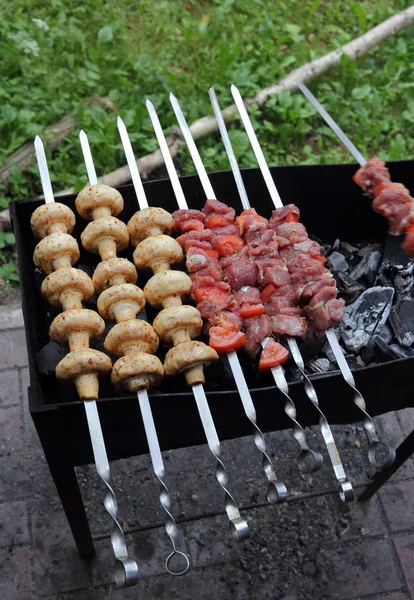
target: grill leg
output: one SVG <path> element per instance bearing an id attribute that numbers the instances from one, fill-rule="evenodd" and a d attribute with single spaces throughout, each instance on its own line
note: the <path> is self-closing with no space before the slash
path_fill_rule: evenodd
<path id="1" fill-rule="evenodd" d="M 95 556 L 95 551 L 93 541 L 88 521 L 73 463 L 71 459 L 70 447 L 66 440 L 64 428 L 60 426 L 60 421 L 57 415 L 51 417 L 47 414 L 45 419 L 41 413 L 31 413 L 52 476 L 60 498 L 80 556 L 85 559 Z"/>
<path id="2" fill-rule="evenodd" d="M 369 500 L 382 486 L 404 463 L 404 462 L 414 454 L 414 429 L 398 447 L 396 451 L 396 459 L 389 469 L 376 474 L 371 480 L 366 488 L 358 498 L 359 501 Z"/>

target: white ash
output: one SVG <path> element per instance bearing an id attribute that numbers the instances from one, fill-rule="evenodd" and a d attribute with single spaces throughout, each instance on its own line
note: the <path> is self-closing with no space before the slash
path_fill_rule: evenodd
<path id="1" fill-rule="evenodd" d="M 340 252 L 334 251 L 329 256 L 327 263 L 327 267 L 331 270 L 337 272 L 344 272 L 348 271 L 349 267 L 348 263 L 344 255 Z"/>

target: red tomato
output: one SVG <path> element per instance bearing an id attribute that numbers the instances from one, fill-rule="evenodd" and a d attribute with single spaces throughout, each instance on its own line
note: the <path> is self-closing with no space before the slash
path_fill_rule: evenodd
<path id="1" fill-rule="evenodd" d="M 227 353 L 231 351 L 240 349 L 243 345 L 246 337 L 244 333 L 237 331 L 228 330 L 218 326 L 215 326 L 209 329 L 209 345 L 220 354 Z"/>
<path id="2" fill-rule="evenodd" d="M 205 227 L 209 229 L 211 229 L 217 227 L 223 227 L 233 223 L 233 220 L 229 219 L 229 218 L 224 216 L 224 215 L 215 214 L 213 213 L 205 219 Z"/>
<path id="3" fill-rule="evenodd" d="M 289 213 L 286 217 L 285 221 L 288 222 L 298 222 L 299 218 L 297 214 L 293 213 Z"/>
<path id="4" fill-rule="evenodd" d="M 230 293 L 212 286 L 205 286 L 203 287 L 198 287 L 194 292 L 194 297 L 197 304 L 204 300 L 208 300 L 213 303 L 222 306 L 230 296 Z"/>
<path id="5" fill-rule="evenodd" d="M 270 300 L 271 295 L 277 290 L 277 287 L 273 284 L 268 284 L 262 291 L 260 295 L 262 302 L 265 303 L 269 302 Z"/>
<path id="6" fill-rule="evenodd" d="M 257 316 L 259 316 L 264 313 L 264 308 L 263 304 L 248 304 L 244 303 L 240 309 L 240 316 L 243 318 L 247 318 Z"/>
<path id="7" fill-rule="evenodd" d="M 316 260 L 317 260 L 322 263 L 325 263 L 327 260 L 327 258 L 321 255 L 312 257 L 313 258 Z"/>
<path id="8" fill-rule="evenodd" d="M 184 233 L 190 231 L 200 231 L 204 229 L 204 224 L 200 221 L 196 219 L 192 219 L 183 222 L 179 225 L 181 225 L 181 231 Z"/>
<path id="9" fill-rule="evenodd" d="M 240 251 L 244 246 L 244 242 L 239 236 L 235 235 L 223 235 L 214 240 L 214 248 L 219 252 L 220 256 L 228 256 L 236 253 Z"/>
<path id="10" fill-rule="evenodd" d="M 264 371 L 269 369 L 275 366 L 282 364 L 287 360 L 289 353 L 282 345 L 276 342 L 271 338 L 270 338 L 262 352 L 259 363 L 259 370 Z"/>
<path id="11" fill-rule="evenodd" d="M 410 234 L 414 232 L 414 223 L 410 225 L 406 228 L 405 232 L 406 234 Z"/>
<path id="12" fill-rule="evenodd" d="M 218 259 L 219 257 L 219 253 L 216 251 L 211 249 L 207 249 L 206 251 L 205 249 L 205 253 L 209 256 L 213 258 Z"/>

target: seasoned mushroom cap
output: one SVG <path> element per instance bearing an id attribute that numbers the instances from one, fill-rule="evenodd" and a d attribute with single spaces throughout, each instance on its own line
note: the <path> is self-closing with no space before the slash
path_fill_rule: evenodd
<path id="1" fill-rule="evenodd" d="M 81 308 L 81 304 L 90 300 L 94 293 L 94 286 L 92 281 L 88 275 L 80 269 L 71 268 L 59 269 L 49 275 L 43 280 L 41 288 L 41 293 L 52 306 L 57 307 L 64 304 L 65 310 L 69 310 L 68 304 L 71 300 L 73 304 L 72 308 Z"/>
<path id="2" fill-rule="evenodd" d="M 106 350 L 111 354 L 118 357 L 122 356 L 131 351 L 139 351 L 146 352 L 151 354 L 156 352 L 159 343 L 159 339 L 152 326 L 144 320 L 135 320 L 124 321 L 117 324 L 112 328 L 106 337 L 104 345 Z"/>
<path id="3" fill-rule="evenodd" d="M 137 314 L 139 314 L 145 305 L 145 296 L 142 290 L 138 287 L 132 284 L 122 284 L 113 286 L 102 292 L 98 299 L 97 305 L 99 313 L 107 320 L 120 322 L 131 319 L 135 319 Z"/>
<path id="4" fill-rule="evenodd" d="M 134 263 L 137 268 L 149 268 L 156 272 L 163 270 L 167 270 L 169 264 L 176 263 L 183 259 L 183 251 L 179 243 L 172 237 L 165 235 L 158 235 L 149 237 L 140 242 L 137 246 L 133 254 Z"/>
<path id="5" fill-rule="evenodd" d="M 84 218 L 88 220 L 96 219 L 102 216 L 118 215 L 122 211 L 124 204 L 121 194 L 115 189 L 109 186 L 102 184 L 98 184 L 85 187 L 78 195 L 75 201 L 76 208 L 79 214 Z"/>
<path id="6" fill-rule="evenodd" d="M 135 266 L 129 261 L 123 258 L 114 258 L 98 264 L 95 270 L 92 278 L 97 294 L 99 294 L 107 288 L 113 285 L 117 285 L 123 283 L 130 283 L 135 284 L 137 280 L 137 274 Z"/>
<path id="7" fill-rule="evenodd" d="M 112 369 L 111 381 L 114 386 L 121 389 L 125 389 L 130 392 L 135 392 L 141 389 L 148 389 L 159 385 L 164 375 L 164 370 L 161 361 L 154 355 L 138 351 L 130 353 L 116 361 Z"/>
<path id="8" fill-rule="evenodd" d="M 128 229 L 131 245 L 135 246 L 141 241 L 150 236 L 166 233 L 167 235 L 171 233 L 174 223 L 172 215 L 163 209 L 158 207 L 151 207 L 139 211 L 132 217 L 128 223 Z"/>
<path id="9" fill-rule="evenodd" d="M 156 317 L 153 322 L 153 326 L 157 334 L 164 343 L 177 345 L 190 339 L 198 337 L 202 331 L 203 321 L 199 312 L 195 307 L 187 306 L 172 306 L 161 311 Z"/>
<path id="10" fill-rule="evenodd" d="M 218 354 L 214 349 L 199 341 L 188 341 L 180 344 L 169 350 L 165 358 L 164 365 L 165 375 L 170 376 L 186 371 L 195 367 L 206 366 L 218 360 Z"/>
<path id="11" fill-rule="evenodd" d="M 69 207 L 61 203 L 56 202 L 41 204 L 32 214 L 30 223 L 33 232 L 36 238 L 41 239 L 52 233 L 60 232 L 70 234 L 73 230 L 75 226 L 75 215 Z"/>
<path id="12" fill-rule="evenodd" d="M 106 240 L 113 240 L 116 244 L 116 248 L 119 252 L 128 246 L 129 242 L 128 232 L 126 224 L 114 217 L 104 217 L 89 223 L 81 235 L 81 241 L 83 246 L 88 252 L 99 253 L 99 244 Z"/>
<path id="13" fill-rule="evenodd" d="M 82 336 L 85 340 L 84 345 L 98 341 L 104 332 L 105 326 L 104 320 L 94 311 L 86 309 L 72 309 L 59 314 L 53 321 L 49 330 L 49 334 L 52 339 L 60 344 L 64 344 L 68 339 L 70 335 L 75 333 L 86 334 L 86 336 Z"/>
<path id="14" fill-rule="evenodd" d="M 112 367 L 112 361 L 108 356 L 101 352 L 88 348 L 90 349 L 81 350 L 74 352 L 69 352 L 58 364 L 56 368 L 56 378 L 63 381 L 75 380 L 78 393 L 81 400 L 98 399 L 98 376 L 102 376 L 110 372 Z"/>
<path id="15" fill-rule="evenodd" d="M 156 274 L 148 281 L 144 288 L 144 293 L 149 304 L 156 308 L 162 307 L 163 303 L 166 299 L 179 299 L 184 295 L 190 292 L 192 284 L 190 277 L 186 274 L 180 271 L 169 271 Z"/>
<path id="16" fill-rule="evenodd" d="M 64 233 L 53 233 L 42 239 L 35 248 L 33 259 L 34 263 L 41 271 L 47 275 L 60 268 L 69 267 L 76 263 L 80 256 L 79 249 L 77 242 L 72 236 Z"/>

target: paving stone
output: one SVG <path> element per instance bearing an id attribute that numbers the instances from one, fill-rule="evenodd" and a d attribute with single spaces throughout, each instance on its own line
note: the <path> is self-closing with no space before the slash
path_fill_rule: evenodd
<path id="1" fill-rule="evenodd" d="M 237 542 L 232 538 L 229 526 L 229 522 L 226 515 L 218 515 L 220 516 L 210 517 L 181 524 L 179 528 L 183 531 L 186 543 L 186 547 L 191 560 L 191 568 L 197 568 L 220 564 L 225 564 L 237 560 L 239 553 L 237 546 Z"/>
<path id="2" fill-rule="evenodd" d="M 19 383 L 18 370 L 14 369 L 0 372 L 0 406 L 6 406 L 20 403 Z"/>
<path id="3" fill-rule="evenodd" d="M 22 328 L 24 325 L 23 315 L 20 303 L 16 305 L 12 305 L 8 304 L 4 306 L 0 306 L 0 330 L 9 329 L 13 329 Z"/>
<path id="4" fill-rule="evenodd" d="M 3 600 L 31 600 L 30 554 L 28 549 L 23 547 L 15 547 L 15 548 L 0 551 L 0 570 L 1 574 L 0 583 L 0 598 Z"/>
<path id="5" fill-rule="evenodd" d="M 386 527 L 383 521 L 378 496 L 374 495 L 370 500 L 363 502 L 356 501 L 344 504 L 337 495 L 332 494 L 327 497 L 327 501 L 332 513 L 333 518 L 335 522 L 336 536 L 340 539 L 348 540 L 367 536 L 371 536 L 386 533 Z"/>
<path id="6" fill-rule="evenodd" d="M 47 600 L 110 600 L 111 596 L 110 593 L 110 589 L 107 587 L 94 587 L 96 588 L 81 589 L 76 591 L 59 594 L 52 597 L 47 595 Z"/>
<path id="7" fill-rule="evenodd" d="M 28 508 L 33 540 L 33 564 L 32 575 L 37 594 L 41 597 L 49 594 L 74 590 L 87 587 L 92 583 L 91 568 L 90 563 L 80 558 L 65 516 L 57 498 L 44 498 L 29 503 Z"/>
<path id="8" fill-rule="evenodd" d="M 392 484 L 385 485 L 379 492 L 386 515 L 392 531 L 400 531 L 414 528 L 414 507 L 413 503 L 414 491 L 414 481 L 405 481 Z"/>
<path id="9" fill-rule="evenodd" d="M 0 332 L 0 347 L 2 350 L 0 356 L 0 369 L 9 369 L 18 366 L 27 366 L 27 353 L 24 329 L 17 330 L 5 331 Z"/>
<path id="10" fill-rule="evenodd" d="M 394 592 L 388 593 L 385 595 L 382 594 L 380 595 L 369 596 L 369 600 L 411 600 L 411 596 L 409 596 L 403 591 L 398 591 Z M 353 600 L 366 600 L 366 596 L 362 597 L 361 596 Z"/>
<path id="11" fill-rule="evenodd" d="M 327 588 L 331 599 L 340 600 L 390 591 L 399 590 L 401 586 L 398 575 L 391 546 L 387 540 L 370 540 L 363 543 L 322 551 L 318 558 L 324 565 L 324 570 L 330 573 Z"/>
<path id="12" fill-rule="evenodd" d="M 0 501 L 4 502 L 24 497 L 30 494 L 32 481 L 30 474 L 30 465 L 25 460 L 25 451 L 17 451 L 8 456 L 0 456 Z"/>
<path id="13" fill-rule="evenodd" d="M 405 409 L 398 411 L 398 418 L 400 425 L 405 437 L 409 435 L 414 429 L 414 407 L 410 407 Z"/>
<path id="14" fill-rule="evenodd" d="M 405 579 L 407 583 L 408 589 L 413 598 L 414 594 L 414 533 L 409 533 L 411 534 L 394 539 L 394 543 L 401 563 Z"/>
<path id="15" fill-rule="evenodd" d="M 21 415 L 21 408 L 18 406 L 0 406 L 0 455 L 10 454 L 11 453 L 19 450 L 22 448 L 23 426 Z"/>
<path id="16" fill-rule="evenodd" d="M 35 428 L 34 423 L 29 411 L 28 394 L 28 386 L 30 385 L 29 370 L 25 368 L 20 371 L 23 402 L 23 412 L 24 434 L 25 442 L 33 449 L 38 449 L 43 456 L 43 452 L 37 432 Z"/>
<path id="17" fill-rule="evenodd" d="M 396 448 L 403 440 L 405 436 L 401 428 L 396 410 L 379 416 L 374 417 L 374 421 L 380 441 L 383 441 Z"/>
<path id="18" fill-rule="evenodd" d="M 26 502 L 21 501 L 19 502 L 7 502 L 3 504 L 0 504 L 0 547 L 8 547 L 20 544 L 25 544 L 29 542 L 29 535 Z"/>

